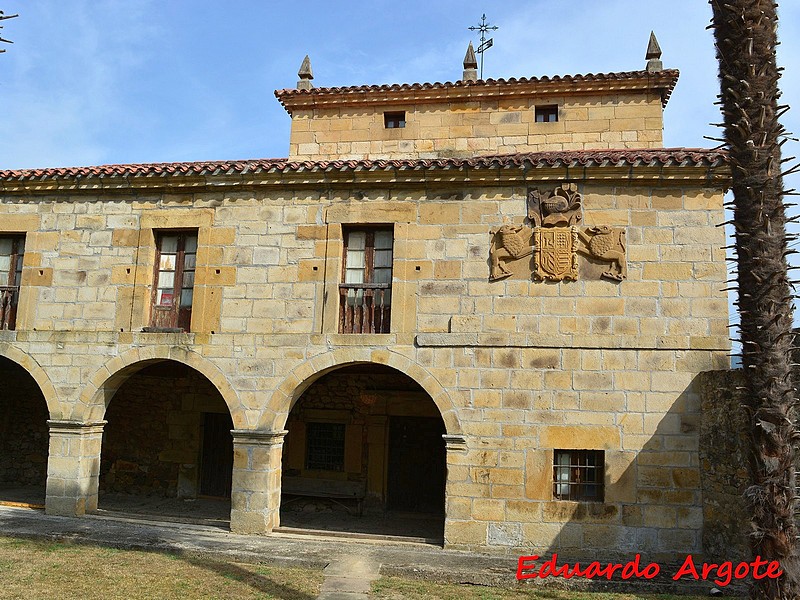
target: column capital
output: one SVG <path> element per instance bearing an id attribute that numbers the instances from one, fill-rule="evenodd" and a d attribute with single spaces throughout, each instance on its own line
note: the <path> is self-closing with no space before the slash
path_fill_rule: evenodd
<path id="1" fill-rule="evenodd" d="M 104 420 L 91 422 L 85 422 L 73 420 L 48 420 L 47 423 L 51 434 L 74 435 L 81 435 L 97 433 L 102 433 L 104 425 L 108 422 Z"/>
<path id="2" fill-rule="evenodd" d="M 447 452 L 466 452 L 467 450 L 466 438 L 462 435 L 451 435 L 445 434 L 441 436 L 445 442 Z"/>
<path id="3" fill-rule="evenodd" d="M 233 437 L 234 444 L 260 445 L 271 446 L 281 445 L 285 436 L 288 432 L 287 430 L 274 431 L 264 430 L 239 430 L 233 429 L 231 433 Z"/>

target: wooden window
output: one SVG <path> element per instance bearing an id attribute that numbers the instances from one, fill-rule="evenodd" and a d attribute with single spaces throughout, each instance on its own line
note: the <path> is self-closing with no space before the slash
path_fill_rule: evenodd
<path id="1" fill-rule="evenodd" d="M 24 235 L 0 236 L 0 329 L 14 330 L 15 326 L 24 254 L 25 239 Z"/>
<path id="2" fill-rule="evenodd" d="M 337 423 L 307 422 L 306 427 L 306 459 L 305 468 L 311 470 L 344 471 L 345 443 L 345 436 L 346 424 Z"/>
<path id="3" fill-rule="evenodd" d="M 157 232 L 157 244 L 155 278 L 153 288 L 151 325 L 154 329 L 180 330 L 189 331 L 190 327 L 197 246 L 197 230 L 193 231 Z"/>
<path id="4" fill-rule="evenodd" d="M 384 112 L 384 122 L 385 128 L 391 129 L 394 128 L 404 128 L 406 123 L 405 112 L 401 111 L 402 112 Z"/>
<path id="5" fill-rule="evenodd" d="M 554 497 L 558 500 L 594 501 L 603 501 L 604 491 L 604 452 L 596 450 L 555 450 L 553 472 Z"/>
<path id="6" fill-rule="evenodd" d="M 388 228 L 356 228 L 344 231 L 345 253 L 343 276 L 344 281 L 340 286 L 340 333 L 388 333 L 390 327 L 393 248 L 393 230 Z"/>
<path id="7" fill-rule="evenodd" d="M 558 122 L 558 105 L 546 105 L 544 106 L 535 106 L 535 122 Z"/>

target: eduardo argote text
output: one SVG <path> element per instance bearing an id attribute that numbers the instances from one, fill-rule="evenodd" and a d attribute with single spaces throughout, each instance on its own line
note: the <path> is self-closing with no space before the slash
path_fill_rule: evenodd
<path id="1" fill-rule="evenodd" d="M 519 556 L 516 576 L 518 580 L 552 577 L 598 579 L 603 578 L 610 580 L 615 577 L 622 580 L 637 579 L 652 579 L 659 575 L 661 568 L 657 563 L 649 563 L 642 565 L 640 554 L 636 554 L 634 558 L 626 563 L 602 563 L 598 561 L 590 562 L 583 567 L 577 562 L 573 565 L 566 563 L 559 564 L 558 556 L 555 552 L 548 560 L 541 563 L 539 555 Z M 673 581 L 683 578 L 698 580 L 711 580 L 720 587 L 727 586 L 734 579 L 740 580 L 750 577 L 756 580 L 767 578 L 773 579 L 781 576 L 783 572 L 778 561 L 767 561 L 758 556 L 752 562 L 740 562 L 736 564 L 730 561 L 719 563 L 696 563 L 690 553 L 672 576 Z"/>

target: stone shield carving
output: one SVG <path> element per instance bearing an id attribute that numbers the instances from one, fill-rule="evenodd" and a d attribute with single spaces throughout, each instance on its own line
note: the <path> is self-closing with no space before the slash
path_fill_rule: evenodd
<path id="1" fill-rule="evenodd" d="M 561 281 L 567 279 L 576 280 L 578 276 L 577 254 L 578 236 L 577 227 L 535 227 L 534 232 L 535 277 L 541 280 Z"/>
<path id="2" fill-rule="evenodd" d="M 530 271 L 528 266 L 523 267 L 518 261 L 533 254 L 534 260 L 533 279 L 553 281 L 577 280 L 580 267 L 580 277 L 589 280 L 605 279 L 617 282 L 623 281 L 627 276 L 625 229 L 606 225 L 579 227 L 583 219 L 582 197 L 575 183 L 564 183 L 549 190 L 531 189 L 527 196 L 527 224 L 514 225 L 507 223 L 496 229 L 491 229 L 490 262 L 490 281 L 497 281 L 508 277 L 525 278 Z"/>

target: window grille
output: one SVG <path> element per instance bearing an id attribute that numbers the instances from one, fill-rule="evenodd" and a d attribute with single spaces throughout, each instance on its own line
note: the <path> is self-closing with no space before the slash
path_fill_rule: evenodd
<path id="1" fill-rule="evenodd" d="M 345 429 L 345 424 L 335 423 L 322 423 L 308 422 L 306 426 L 306 469 L 313 470 L 344 471 Z"/>
<path id="2" fill-rule="evenodd" d="M 595 450 L 555 450 L 553 472 L 554 497 L 559 500 L 592 501 L 603 501 L 604 485 L 604 452 Z"/>

